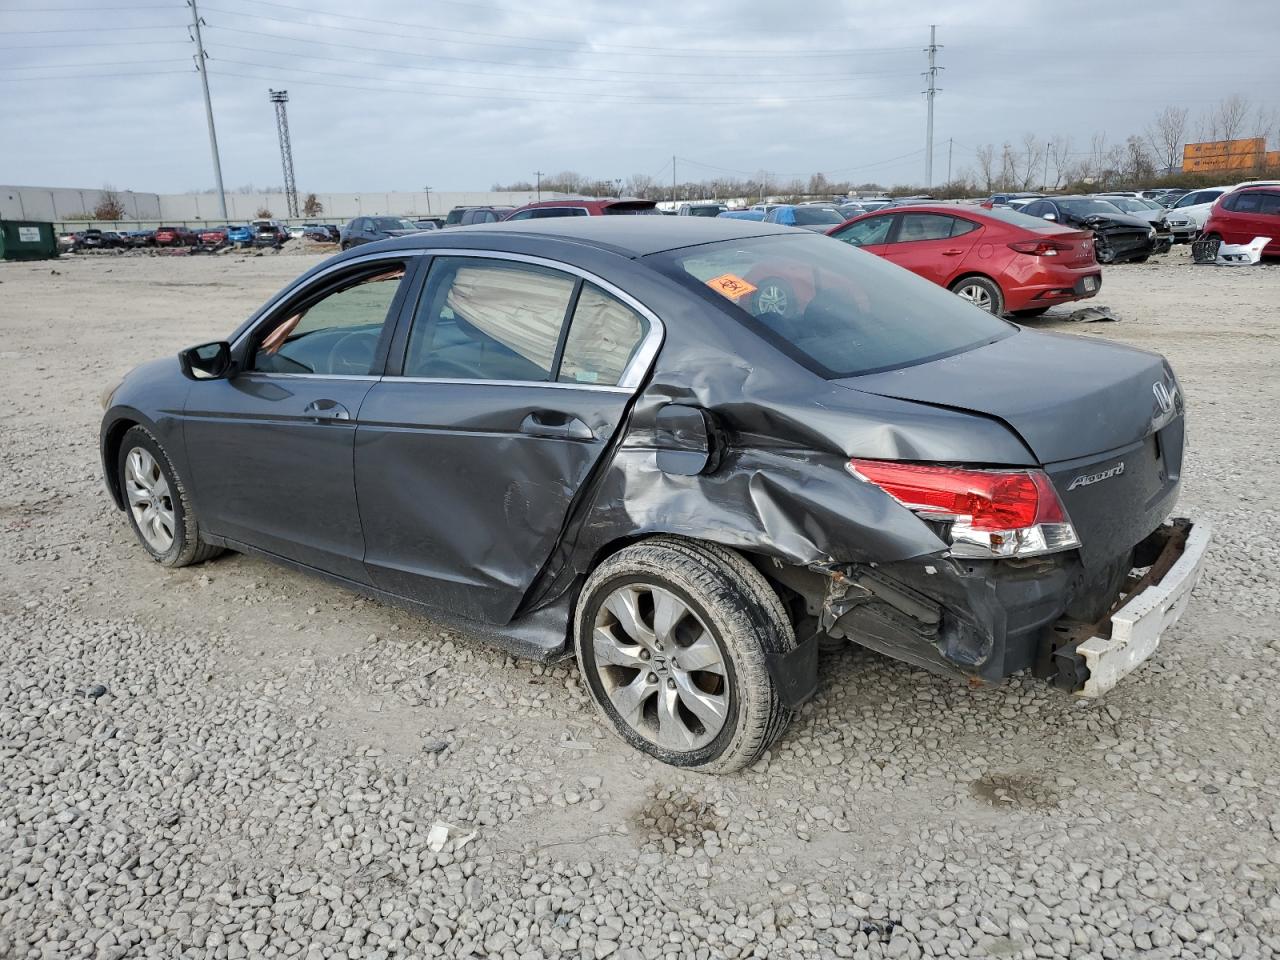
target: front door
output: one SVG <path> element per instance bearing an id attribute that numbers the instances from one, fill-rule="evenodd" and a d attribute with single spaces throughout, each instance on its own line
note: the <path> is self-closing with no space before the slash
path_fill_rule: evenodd
<path id="1" fill-rule="evenodd" d="M 357 420 L 363 403 L 383 366 L 391 325 L 386 322 L 398 313 L 407 261 L 402 258 L 376 260 L 309 283 L 253 328 L 234 347 L 239 372 L 229 378 L 196 382 L 187 398 L 184 427 L 200 516 L 210 533 L 360 582 L 369 582 L 363 562 L 364 547 L 355 496 L 352 457 Z"/>
<path id="2" fill-rule="evenodd" d="M 849 225 L 830 235 L 834 238 L 858 247 L 867 252 L 882 256 L 885 252 L 887 243 L 896 214 L 886 213 L 858 219 Z"/>
<path id="3" fill-rule="evenodd" d="M 474 620 L 507 623 L 555 546 L 571 506 L 620 425 L 661 332 L 660 325 L 634 303 L 566 270 L 524 260 L 478 256 L 434 257 L 406 336 L 398 337 L 385 377 L 369 390 L 356 433 L 355 460 L 356 484 L 370 576 L 377 586 Z"/>

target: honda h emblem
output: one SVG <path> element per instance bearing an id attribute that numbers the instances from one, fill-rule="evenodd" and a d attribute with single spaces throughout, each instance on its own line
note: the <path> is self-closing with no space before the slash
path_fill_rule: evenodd
<path id="1" fill-rule="evenodd" d="M 1165 414 L 1173 411 L 1175 393 L 1169 389 L 1164 382 L 1157 382 L 1153 384 L 1152 390 L 1161 409 Z"/>

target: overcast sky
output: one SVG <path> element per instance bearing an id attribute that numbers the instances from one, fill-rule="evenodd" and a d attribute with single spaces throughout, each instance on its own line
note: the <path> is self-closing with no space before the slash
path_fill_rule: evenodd
<path id="1" fill-rule="evenodd" d="M 639 173 L 669 181 L 673 153 L 681 180 L 768 169 L 776 178 L 812 173 L 887 184 L 924 182 L 924 67 L 930 22 L 938 23 L 940 73 L 935 125 L 935 183 L 945 180 L 949 137 L 956 171 L 972 165 L 975 147 L 1021 140 L 1024 133 L 1071 135 L 1079 152 L 1097 130 L 1121 141 L 1169 103 L 1188 107 L 1194 116 L 1234 92 L 1274 112 L 1280 97 L 1280 5 L 1273 0 L 1140 4 L 1112 1 L 905 3 L 900 0 L 494 0 L 277 0 L 200 0 L 225 187 L 278 185 L 282 179 L 269 87 L 287 89 L 296 174 L 301 191 L 478 189 L 568 168 L 595 177 L 622 178 Z M 211 187 L 213 176 L 199 78 L 193 71 L 185 0 L 0 0 L 0 183 L 171 192 Z"/>

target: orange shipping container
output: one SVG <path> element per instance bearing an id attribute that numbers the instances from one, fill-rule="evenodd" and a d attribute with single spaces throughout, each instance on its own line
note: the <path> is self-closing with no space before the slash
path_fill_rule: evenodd
<path id="1" fill-rule="evenodd" d="M 1266 149 L 1264 137 L 1255 137 L 1230 140 L 1189 143 L 1184 146 L 1184 158 L 1192 158 L 1241 155 L 1261 153 Z"/>

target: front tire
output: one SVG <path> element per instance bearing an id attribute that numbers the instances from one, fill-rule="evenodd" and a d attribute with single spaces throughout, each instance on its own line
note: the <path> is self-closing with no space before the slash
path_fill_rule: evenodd
<path id="1" fill-rule="evenodd" d="M 796 646 L 795 632 L 776 593 L 762 575 L 738 553 L 713 545 L 665 537 L 634 544 L 606 559 L 588 578 L 578 602 L 575 619 L 575 650 L 588 694 L 618 735 L 631 746 L 667 764 L 713 773 L 730 773 L 756 762 L 786 727 L 793 713 L 783 705 L 766 664 L 766 654 L 784 654 Z"/>
<path id="2" fill-rule="evenodd" d="M 999 286 L 990 278 L 979 276 L 964 277 L 951 286 L 953 293 L 983 310 L 998 317 L 1003 313 L 1003 296 Z"/>
<path id="3" fill-rule="evenodd" d="M 140 543 L 153 560 L 165 567 L 176 568 L 206 561 L 221 553 L 223 549 L 201 541 L 195 513 L 188 493 L 164 449 L 156 438 L 143 426 L 133 426 L 124 436 L 117 457 L 118 480 L 130 525 Z"/>

